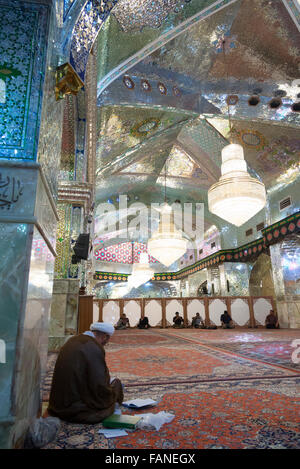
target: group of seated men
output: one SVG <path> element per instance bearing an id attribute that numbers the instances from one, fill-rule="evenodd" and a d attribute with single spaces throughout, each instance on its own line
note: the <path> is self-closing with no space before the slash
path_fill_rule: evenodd
<path id="1" fill-rule="evenodd" d="M 129 319 L 127 317 L 125 313 L 123 313 L 117 323 L 115 327 L 115 329 L 120 330 L 125 329 L 130 327 Z M 137 326 L 140 329 L 147 329 L 151 327 L 149 323 L 148 317 L 144 316 L 142 319 L 141 317 Z"/>
<path id="2" fill-rule="evenodd" d="M 192 319 L 191 327 L 193 328 L 210 329 L 216 329 L 217 327 L 212 325 L 208 326 L 206 326 L 204 321 L 200 314 L 201 313 L 196 313 L 196 314 Z M 227 311 L 223 311 L 225 312 L 222 314 L 220 319 L 222 328 L 234 328 L 234 325 L 230 316 Z M 183 328 L 184 326 L 184 319 L 179 314 L 179 312 L 176 312 L 174 317 L 173 320 L 173 327 L 176 328 Z"/>
<path id="3" fill-rule="evenodd" d="M 216 329 L 216 326 L 206 326 L 204 320 L 200 315 L 198 312 L 192 319 L 191 327 L 195 328 L 208 329 Z M 232 329 L 235 327 L 231 317 L 226 309 L 220 318 L 220 320 L 222 329 Z M 265 327 L 269 329 L 274 329 L 279 327 L 278 319 L 273 310 L 271 310 L 265 321 Z M 130 326 L 129 320 L 124 313 L 122 314 L 115 327 L 117 330 L 129 328 Z M 178 311 L 173 318 L 173 328 L 184 328 L 184 320 L 182 316 L 181 317 Z M 145 317 L 140 319 L 137 327 L 140 329 L 147 329 L 151 327 L 148 319 L 145 315 Z"/>

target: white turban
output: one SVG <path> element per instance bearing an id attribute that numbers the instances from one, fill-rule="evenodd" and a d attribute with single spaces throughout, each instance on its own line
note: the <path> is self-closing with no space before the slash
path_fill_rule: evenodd
<path id="1" fill-rule="evenodd" d="M 93 331 L 99 331 L 109 335 L 112 336 L 115 330 L 113 324 L 104 322 L 96 322 L 90 325 L 90 330 Z"/>

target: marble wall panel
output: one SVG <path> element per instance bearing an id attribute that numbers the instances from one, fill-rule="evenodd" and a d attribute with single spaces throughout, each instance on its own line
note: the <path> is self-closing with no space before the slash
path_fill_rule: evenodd
<path id="1" fill-rule="evenodd" d="M 224 300 L 216 299 L 214 299 L 209 301 L 209 317 L 211 322 L 216 325 L 219 326 L 221 325 L 220 317 L 227 308 Z"/>
<path id="2" fill-rule="evenodd" d="M 117 301 L 106 301 L 108 302 L 104 302 L 103 311 L 103 322 L 109 322 L 115 325 L 119 319 L 120 317 L 120 313 L 119 302 Z"/>
<path id="3" fill-rule="evenodd" d="M 124 306 L 124 312 L 128 318 L 130 323 L 130 326 L 133 327 L 137 326 L 138 323 L 141 317 L 141 305 L 139 301 L 132 300 L 130 301 L 125 301 Z"/>
<path id="4" fill-rule="evenodd" d="M 145 306 L 145 316 L 147 316 L 149 321 L 150 326 L 153 327 L 157 326 L 161 324 L 162 316 L 162 309 L 161 302 L 154 300 L 146 301 Z"/>
<path id="5" fill-rule="evenodd" d="M 19 316 L 21 313 L 21 306 L 26 294 L 29 263 L 26 258 L 26 252 L 28 248 L 29 236 L 32 235 L 32 227 L 25 224 L 9 223 L 0 223 L 0 330 L 0 338 L 5 342 L 6 348 L 6 362 L 0 364 L 1 369 L 0 378 L 0 420 L 4 420 L 9 417 L 11 406 L 11 398 L 13 374 L 16 360 L 16 344 L 19 325 Z"/>
<path id="6" fill-rule="evenodd" d="M 93 305 L 93 322 L 98 322 L 99 318 L 99 307 L 98 303 L 94 302 Z"/>
<path id="7" fill-rule="evenodd" d="M 249 305 L 247 301 L 247 300 L 237 298 L 231 302 L 231 315 L 232 319 L 237 325 L 242 326 L 246 326 L 250 320 L 250 316 Z"/>
<path id="8" fill-rule="evenodd" d="M 264 326 L 266 317 L 269 313 L 272 308 L 272 304 L 270 300 L 262 298 L 258 298 L 260 299 L 254 299 L 254 316 L 257 323 Z"/>
<path id="9" fill-rule="evenodd" d="M 16 444 L 21 437 L 31 421 L 37 414 L 40 408 L 41 402 L 41 384 L 45 375 L 47 363 L 48 339 L 48 327 L 51 303 L 54 265 L 54 257 L 49 252 L 38 251 L 33 247 L 31 254 L 27 296 L 25 315 L 22 334 L 22 338 L 18 344 L 18 364 L 14 378 L 15 383 L 14 387 L 14 391 L 16 422 L 13 439 Z M 35 241 L 43 239 L 38 230 L 34 227 L 33 238 Z"/>
<path id="10" fill-rule="evenodd" d="M 290 296 L 286 297 L 284 301 L 278 299 L 276 303 L 277 305 L 277 310 L 279 321 L 280 327 L 286 327 L 296 329 L 300 329 L 300 296 Z"/>
<path id="11" fill-rule="evenodd" d="M 166 319 L 168 324 L 169 322 L 169 325 L 173 325 L 173 317 L 175 316 L 175 312 L 179 312 L 179 315 L 183 317 L 183 307 L 182 302 L 174 299 L 174 300 L 167 301 L 166 310 Z"/>
<path id="12" fill-rule="evenodd" d="M 192 320 L 192 318 L 197 314 L 195 313 L 200 313 L 201 318 L 202 316 L 203 322 L 205 319 L 205 313 L 204 300 L 201 300 L 195 299 L 191 301 L 188 301 L 187 310 L 187 314 L 188 320 L 191 324 Z"/>

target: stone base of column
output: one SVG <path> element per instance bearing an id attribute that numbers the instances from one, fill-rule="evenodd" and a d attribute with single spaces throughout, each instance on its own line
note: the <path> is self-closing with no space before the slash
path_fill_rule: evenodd
<path id="1" fill-rule="evenodd" d="M 79 279 L 55 279 L 53 285 L 53 292 L 51 308 L 48 349 L 51 352 L 59 351 L 62 345 L 72 336 L 77 334 L 78 324 L 78 303 Z"/>

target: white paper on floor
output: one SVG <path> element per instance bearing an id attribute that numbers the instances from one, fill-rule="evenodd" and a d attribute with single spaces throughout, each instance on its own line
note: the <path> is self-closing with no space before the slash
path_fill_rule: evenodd
<path id="1" fill-rule="evenodd" d="M 101 429 L 97 432 L 100 434 L 102 434 L 107 438 L 111 438 L 123 436 L 129 435 L 128 434 L 125 430 L 121 429 Z"/>

